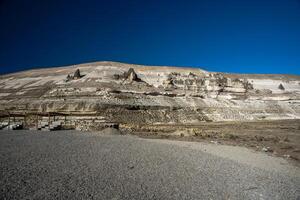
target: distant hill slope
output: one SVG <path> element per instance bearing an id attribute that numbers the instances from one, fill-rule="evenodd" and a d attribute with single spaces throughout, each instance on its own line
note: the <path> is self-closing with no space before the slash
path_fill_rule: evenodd
<path id="1" fill-rule="evenodd" d="M 196 68 L 189 68 L 135 65 L 115 62 L 97 62 L 60 67 L 36 69 L 4 75 L 0 76 L 0 116 L 32 114 L 46 115 L 50 113 L 58 113 L 70 116 L 89 116 L 108 121 L 115 121 L 121 123 L 195 123 L 202 121 L 218 121 L 278 119 L 289 119 L 300 118 L 300 76 L 293 75 L 237 74 L 210 72 Z M 78 68 L 80 72 L 80 77 L 73 77 L 74 73 Z"/>

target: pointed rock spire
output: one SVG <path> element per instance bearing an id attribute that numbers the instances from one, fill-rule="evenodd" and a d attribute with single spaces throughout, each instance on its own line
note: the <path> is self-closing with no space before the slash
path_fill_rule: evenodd
<path id="1" fill-rule="evenodd" d="M 74 74 L 73 78 L 76 79 L 77 79 L 81 78 L 80 71 L 81 70 L 77 69 Z"/>
<path id="2" fill-rule="evenodd" d="M 129 80 L 130 82 L 135 81 L 140 81 L 140 80 L 137 75 L 133 68 L 131 68 L 126 72 L 124 73 L 125 77 L 125 79 Z"/>
<path id="3" fill-rule="evenodd" d="M 281 82 L 280 85 L 277 87 L 281 90 L 285 90 L 284 86 L 283 86 Z"/>

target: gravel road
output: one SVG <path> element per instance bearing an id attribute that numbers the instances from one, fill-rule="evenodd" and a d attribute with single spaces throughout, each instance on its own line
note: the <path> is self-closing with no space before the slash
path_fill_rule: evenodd
<path id="1" fill-rule="evenodd" d="M 44 132 L 32 131 L 0 131 L 0 199 L 135 199 L 267 199 L 300 199 L 300 170 L 283 159 L 270 156 L 240 147 L 232 147 L 213 144 L 149 139 L 144 139 L 132 136 L 128 136 L 71 131 Z"/>

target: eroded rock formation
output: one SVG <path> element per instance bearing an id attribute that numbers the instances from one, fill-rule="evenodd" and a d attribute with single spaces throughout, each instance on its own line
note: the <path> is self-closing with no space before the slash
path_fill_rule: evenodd
<path id="1" fill-rule="evenodd" d="M 300 119 L 300 77 L 288 75 L 257 75 L 214 73 L 195 68 L 157 67 L 144 66 L 110 62 L 99 62 L 78 65 L 74 66 L 32 70 L 0 76 L 0 112 L 3 121 L 7 116 L 26 116 L 27 126 L 33 126 L 38 119 L 55 117 L 66 120 L 73 126 L 88 127 L 97 123 L 108 122 L 114 122 L 122 124 L 163 123 L 196 123 L 204 121 L 218 121 L 280 119 Z M 75 72 L 76 78 L 68 78 L 72 81 L 66 81 L 66 77 Z"/>

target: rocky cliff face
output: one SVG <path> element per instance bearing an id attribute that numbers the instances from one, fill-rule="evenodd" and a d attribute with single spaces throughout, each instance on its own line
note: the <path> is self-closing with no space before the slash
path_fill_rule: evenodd
<path id="1" fill-rule="evenodd" d="M 32 70 L 0 76 L 0 113 L 2 117 L 12 116 L 43 115 L 47 116 L 51 113 L 60 116 L 66 116 L 71 119 L 90 118 L 95 122 L 95 120 L 128 124 L 163 123 L 195 123 L 203 121 L 234 121 L 274 119 L 300 119 L 300 76 L 284 75 L 256 75 L 219 73 L 209 72 L 195 68 L 157 67 L 134 65 L 110 62 L 98 62 L 64 67 Z"/>

